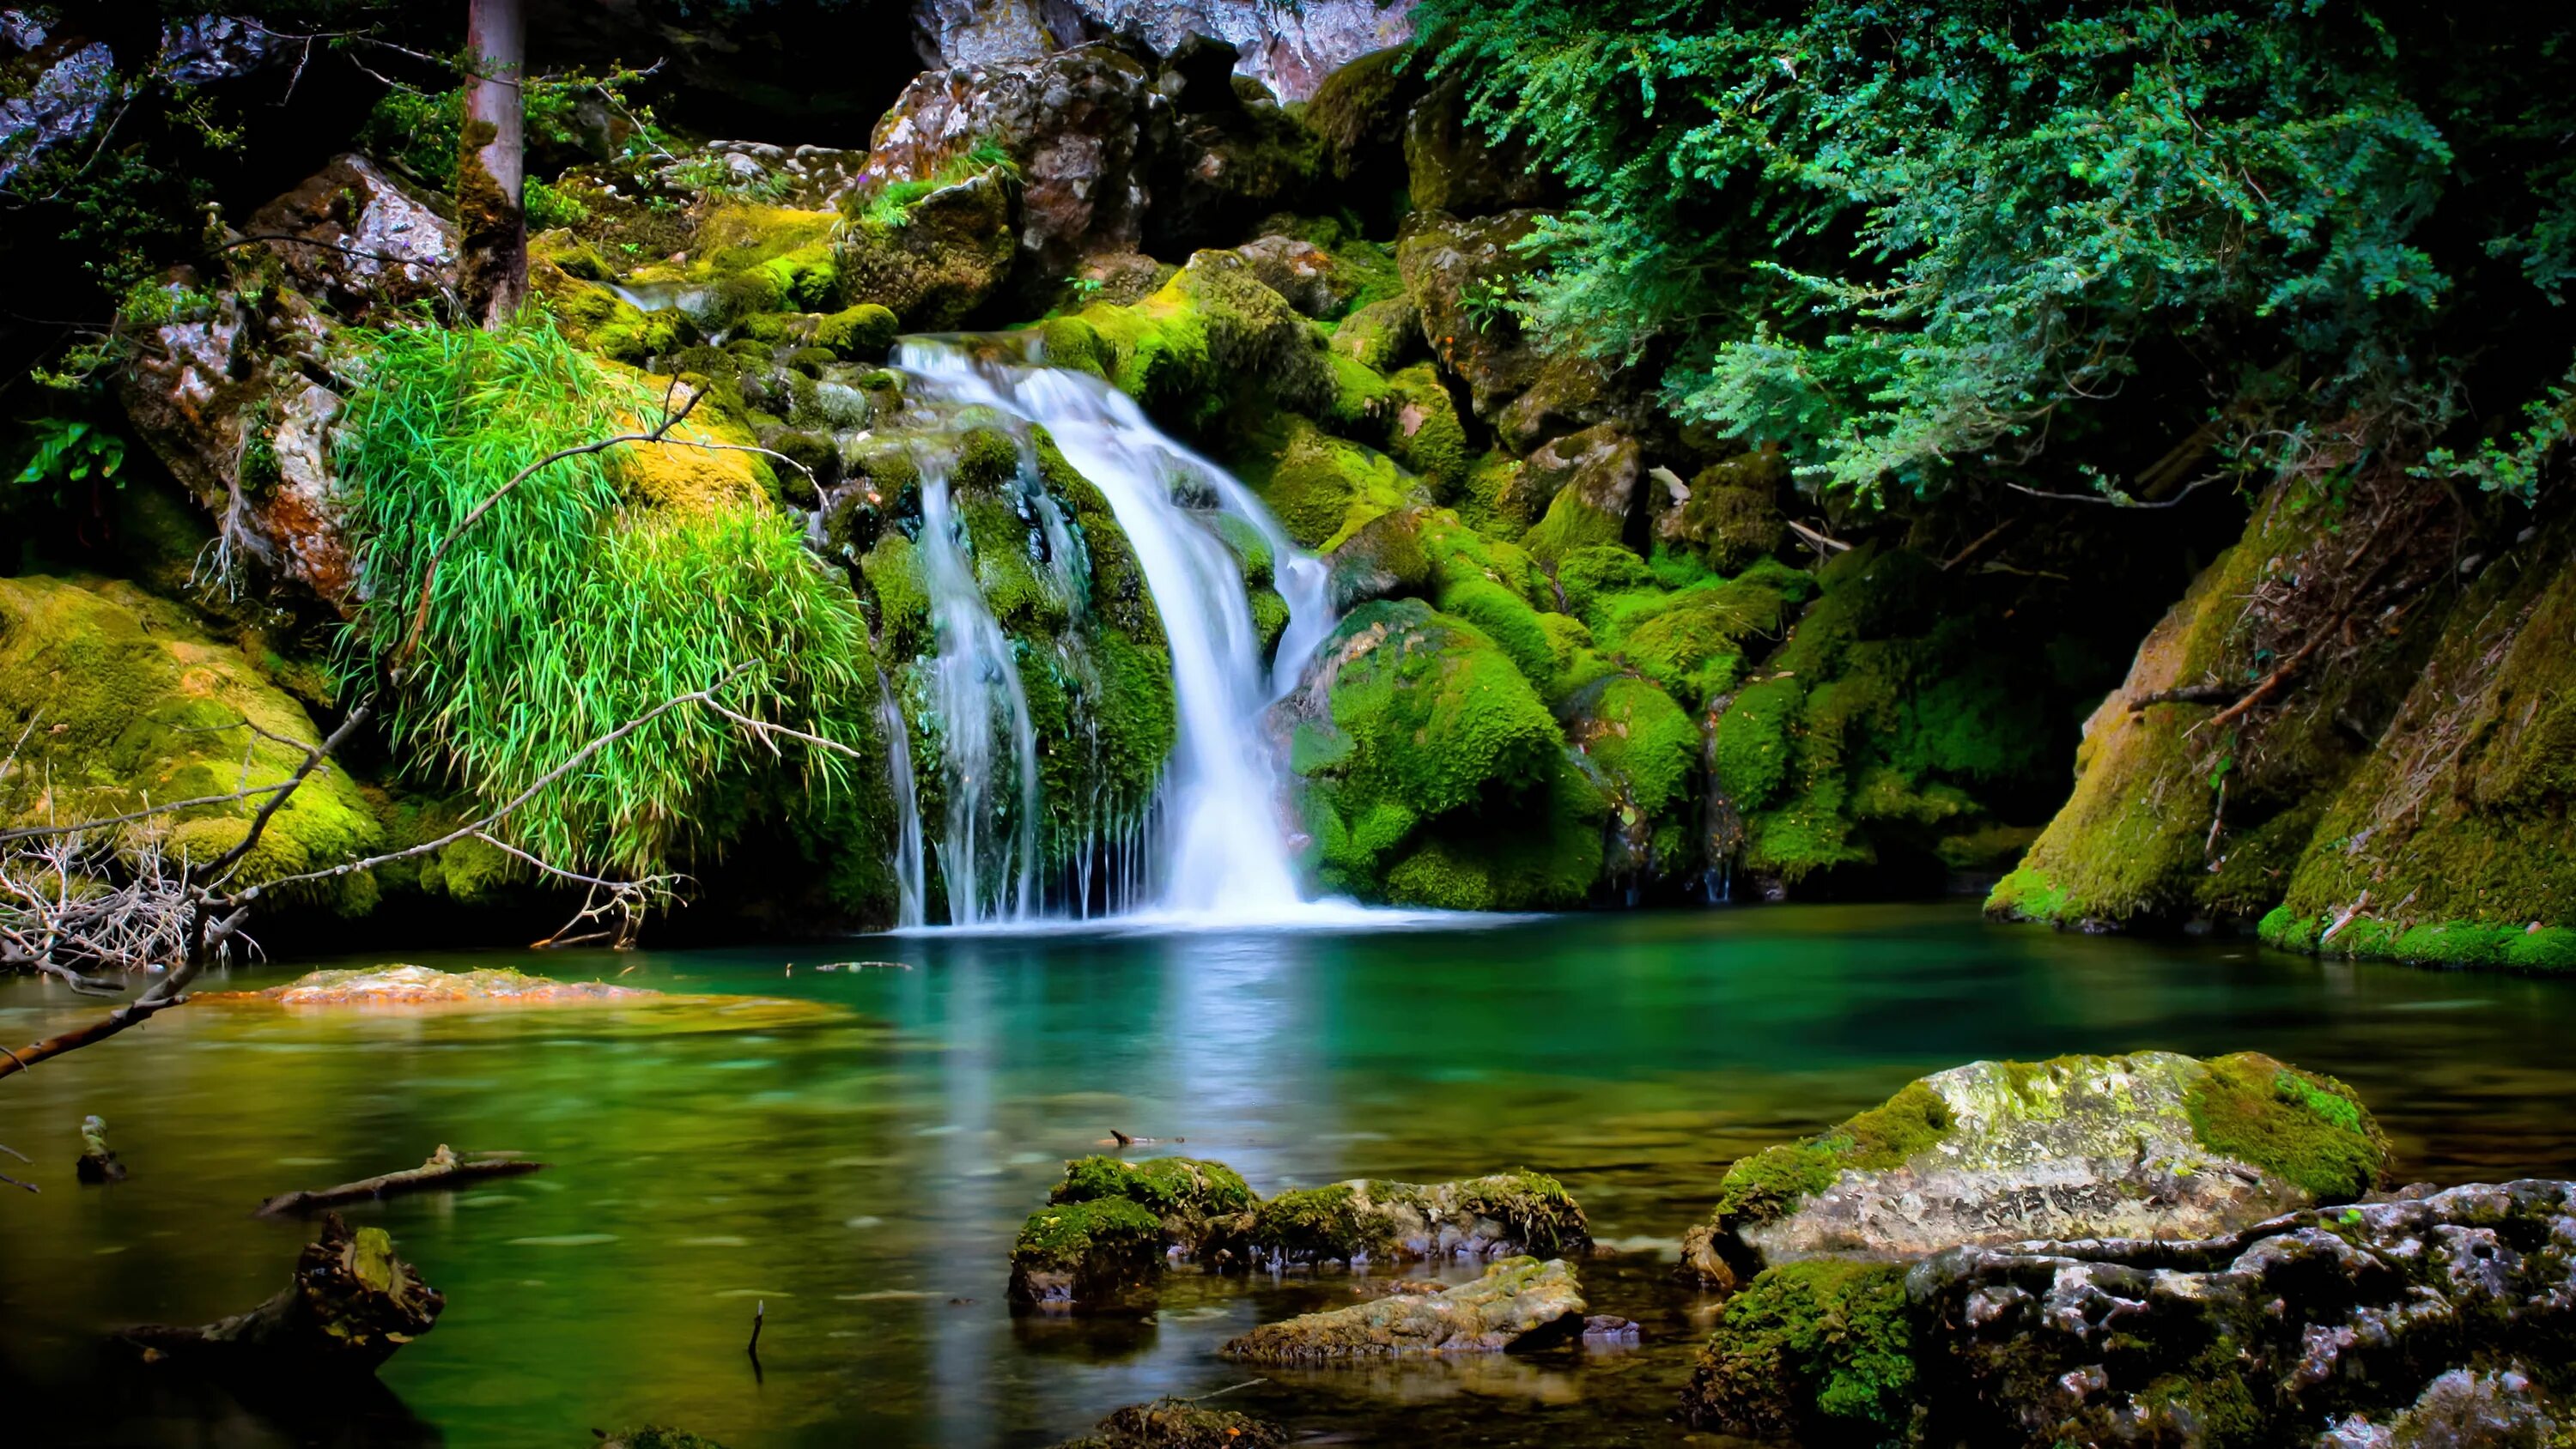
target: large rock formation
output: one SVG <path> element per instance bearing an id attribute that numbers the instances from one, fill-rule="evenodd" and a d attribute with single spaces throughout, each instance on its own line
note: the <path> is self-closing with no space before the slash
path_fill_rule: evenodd
<path id="1" fill-rule="evenodd" d="M 1828 1133 L 1740 1160 L 1727 1172 L 1711 1222 L 1685 1240 L 1685 1272 L 1722 1287 L 1742 1280 L 1754 1265 L 1828 1256 L 1903 1260 L 1959 1245 L 1992 1245 L 2034 1238 L 2202 1238 L 2222 1235 L 2291 1208 L 2359 1196 L 2384 1175 L 2390 1148 L 2367 1112 L 2343 1084 L 2251 1052 L 2204 1061 L 2172 1053 L 2145 1052 L 2116 1057 L 2070 1056 L 2039 1064 L 1977 1062 L 1926 1077 Z"/>
<path id="2" fill-rule="evenodd" d="M 1246 0 L 1181 0 L 1177 3 L 1149 3 L 1145 0 L 913 0 L 915 39 L 925 64 L 934 68 L 979 65 L 1026 58 L 1110 35 L 1130 35 L 1163 53 L 1197 34 L 1226 41 L 1240 53 L 1236 70 L 1263 83 L 1283 100 L 1305 100 L 1332 71 L 1363 55 L 1410 39 L 1412 0 L 1309 0 L 1289 7 Z"/>
<path id="3" fill-rule="evenodd" d="M 1698 1427 L 1758 1437 L 1931 1446 L 2312 1445 L 2319 1449 L 2556 1445 L 2576 1414 L 2576 1183 L 2527 1181 L 2410 1192 L 2400 1200 L 2310 1209 L 2198 1241 L 2111 1239 L 1956 1248 L 1913 1265 L 1811 1261 L 1769 1271 L 1727 1305 L 1684 1399 L 1685 1416 Z"/>

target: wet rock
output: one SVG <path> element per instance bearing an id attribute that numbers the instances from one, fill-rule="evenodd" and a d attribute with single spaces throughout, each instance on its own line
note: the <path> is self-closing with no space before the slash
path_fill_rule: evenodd
<path id="1" fill-rule="evenodd" d="M 1102 1420 L 1094 1433 L 1061 1443 L 1055 1449 L 1279 1449 L 1289 1441 L 1279 1427 L 1247 1415 L 1205 1407 L 1187 1400 L 1168 1398 L 1149 1404 L 1124 1407 Z"/>
<path id="2" fill-rule="evenodd" d="M 1690 479 L 1680 507 L 1661 516 L 1658 527 L 1667 542 L 1695 546 L 1713 570 L 1730 575 L 1741 572 L 1757 559 L 1780 549 L 1788 538 L 1778 500 L 1787 475 L 1786 463 L 1775 450 L 1750 451 L 1708 466 Z"/>
<path id="3" fill-rule="evenodd" d="M 1256 1199 L 1242 1178 L 1221 1163 L 1176 1157 L 1130 1162 L 1104 1155 L 1067 1162 L 1064 1180 L 1050 1192 L 1049 1205 L 1030 1215 L 1013 1247 L 1009 1298 L 1015 1303 L 1063 1310 L 1107 1308 L 1149 1292 L 1165 1257 L 1234 1260 L 1231 1247 Z"/>
<path id="4" fill-rule="evenodd" d="M 1250 264 L 1255 276 L 1307 317 L 1325 317 L 1337 312 L 1359 292 L 1359 280 L 1350 276 L 1331 253 L 1314 243 L 1287 236 L 1269 235 L 1235 249 Z"/>
<path id="5" fill-rule="evenodd" d="M 1398 265 L 1406 291 L 1418 308 L 1422 332 L 1440 365 L 1467 385 L 1473 412 L 1489 422 L 1539 378 L 1542 360 L 1514 314 L 1498 305 L 1500 294 L 1535 264 L 1515 246 L 1536 229 L 1541 213 L 1523 210 L 1468 222 L 1438 211 L 1422 213 L 1410 220 L 1398 247 Z"/>
<path id="6" fill-rule="evenodd" d="M 47 12 L 33 8 L 0 12 L 0 39 L 26 55 L 29 73 L 14 74 L 0 101 L 0 186 L 7 185 L 26 169 L 89 137 L 110 105 L 118 100 L 117 59 L 110 44 L 81 36 L 76 26 L 59 26 Z M 165 22 L 153 70 L 175 87 L 194 88 L 247 77 L 290 48 L 263 26 L 234 17 L 200 16 Z M 141 69 L 138 55 L 128 69 Z"/>
<path id="7" fill-rule="evenodd" d="M 649 1424 L 643 1426 L 599 1434 L 595 1449 L 725 1449 L 719 1442 L 686 1430 Z"/>
<path id="8" fill-rule="evenodd" d="M 2500 1370 L 2451 1369 L 2433 1380 L 2419 1399 L 2381 1426 L 2362 1413 L 2347 1416 L 2316 1441 L 2316 1449 L 2551 1449 L 2567 1441 L 2557 1436 L 2576 1426 L 2576 1414 L 2547 1402 L 2526 1371 L 2511 1366 Z"/>
<path id="9" fill-rule="evenodd" d="M 341 318 L 354 321 L 378 320 L 383 313 L 444 295 L 456 261 L 456 228 L 367 158 L 353 153 L 340 155 L 313 176 L 252 214 L 245 230 L 278 256 L 289 280 L 307 296 L 326 302 Z"/>
<path id="10" fill-rule="evenodd" d="M 926 64 L 936 68 L 984 64 L 1026 58 L 1107 35 L 1133 35 L 1159 53 L 1169 53 L 1195 35 L 1226 41 L 1238 54 L 1230 63 L 1286 100 L 1307 99 L 1330 73 L 1358 57 L 1410 38 L 1412 0 L 1309 0 L 1290 7 L 1251 0 L 914 0 L 912 12 L 916 43 Z"/>
<path id="11" fill-rule="evenodd" d="M 1544 1262 L 1525 1256 L 1494 1263 L 1479 1280 L 1440 1291 L 1402 1292 L 1343 1308 L 1264 1325 L 1223 1345 L 1219 1355 L 1238 1362 L 1289 1365 L 1426 1354 L 1491 1353 L 1514 1347 L 1529 1348 L 1581 1335 L 1585 1308 L 1574 1271 L 1561 1259 Z"/>
<path id="12" fill-rule="evenodd" d="M 1980 1062 L 1931 1075 L 1830 1132 L 1740 1160 L 1727 1172 L 1711 1222 L 1685 1237 L 1684 1273 L 1723 1287 L 1741 1281 L 1755 1264 L 1829 1255 L 1903 1260 L 1964 1244 L 1993 1245 L 2037 1238 L 2205 1238 L 2235 1231 L 2285 1210 L 2362 1195 L 2385 1171 L 2390 1147 L 2367 1112 L 2343 1084 L 2251 1052 L 2204 1061 L 2173 1053 L 2148 1052 L 2116 1057 L 2074 1056 L 2039 1064 Z"/>
<path id="13" fill-rule="evenodd" d="M 1586 1317 L 1580 1338 L 1586 1348 L 1613 1348 L 1634 1347 L 1641 1342 L 1641 1326 L 1635 1321 L 1613 1315 L 1591 1315 Z"/>
<path id="14" fill-rule="evenodd" d="M 1243 1250 L 1256 1261 L 1275 1267 L 1398 1260 L 1472 1261 L 1528 1254 L 1559 1255 L 1588 1253 L 1592 1243 L 1582 1209 L 1555 1179 L 1527 1170 L 1432 1185 L 1360 1180 L 1280 1193 L 1259 1203 L 1242 1232 Z"/>
<path id="15" fill-rule="evenodd" d="M 451 973 L 416 965 L 400 964 L 369 968 L 315 971 L 286 984 L 256 992 L 199 994 L 204 1000 L 257 999 L 288 1007 L 333 1007 L 340 1006 L 412 1008 L 463 1005 L 555 1006 L 568 1004 L 629 1003 L 657 999 L 662 993 L 598 982 L 564 982 L 498 967 Z"/>
<path id="16" fill-rule="evenodd" d="M 1501 410 L 1494 420 L 1497 434 L 1508 449 L 1524 453 L 1550 439 L 1616 421 L 1636 432 L 1652 410 L 1642 407 L 1598 361 L 1575 353 L 1544 358 L 1526 391 Z"/>

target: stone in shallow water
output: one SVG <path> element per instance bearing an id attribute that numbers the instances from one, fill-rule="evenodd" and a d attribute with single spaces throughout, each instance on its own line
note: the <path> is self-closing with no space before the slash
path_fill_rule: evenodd
<path id="1" fill-rule="evenodd" d="M 370 968 L 311 972 L 293 982 L 256 992 L 204 993 L 205 999 L 237 1001 L 263 1000 L 290 1007 L 330 1006 L 553 1005 L 610 1002 L 643 1002 L 662 998 L 659 992 L 595 982 L 568 982 L 533 976 L 501 967 L 450 973 L 407 963 Z"/>
<path id="2" fill-rule="evenodd" d="M 1101 1421 L 1095 1433 L 1065 1442 L 1055 1449 L 1277 1449 L 1288 1441 L 1280 1428 L 1244 1414 L 1203 1407 L 1190 1401 L 1168 1398 L 1149 1404 L 1123 1407 Z"/>
<path id="3" fill-rule="evenodd" d="M 1521 1257 L 1495 1263 L 1476 1281 L 1437 1291 L 1402 1291 L 1364 1303 L 1264 1325 L 1223 1345 L 1220 1355 L 1241 1362 L 1288 1365 L 1422 1354 L 1488 1353 L 1579 1336 L 1585 1327 L 1585 1305 L 1573 1270 L 1563 1261 Z"/>
<path id="4" fill-rule="evenodd" d="M 1934 1074 L 1827 1133 L 1740 1160 L 1726 1173 L 1712 1220 L 1684 1240 L 1684 1272 L 1716 1286 L 1731 1286 L 1758 1265 L 1823 1255 L 1912 1258 L 1962 1244 L 1994 1245 L 2041 1238 L 2207 1238 L 2239 1230 L 2280 1212 L 2362 1195 L 2385 1175 L 2390 1146 L 2367 1112 L 2343 1084 L 2252 1052 L 2204 1061 L 2166 1051 L 2118 1056 L 2069 1056 L 2038 1064 L 1980 1062 Z"/>

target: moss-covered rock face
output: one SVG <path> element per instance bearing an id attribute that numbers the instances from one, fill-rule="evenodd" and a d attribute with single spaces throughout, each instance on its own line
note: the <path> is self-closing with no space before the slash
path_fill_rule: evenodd
<path id="1" fill-rule="evenodd" d="M 1446 211 L 1469 216 L 1516 207 L 1533 207 L 1546 201 L 1546 173 L 1520 144 L 1492 145 L 1479 127 L 1468 123 L 1464 78 L 1453 75 L 1436 83 L 1408 115 L 1403 141 L 1412 204 L 1426 211 Z"/>
<path id="2" fill-rule="evenodd" d="M 1573 1270 L 1564 1261 L 1517 1257 L 1493 1265 L 1476 1281 L 1433 1292 L 1401 1292 L 1352 1306 L 1260 1326 L 1220 1347 L 1220 1355 L 1236 1362 L 1290 1365 L 1430 1354 L 1490 1353 L 1576 1338 L 1582 1331 L 1585 1305 Z"/>
<path id="3" fill-rule="evenodd" d="M 1697 548 L 1710 568 L 1726 575 L 1740 572 L 1765 555 L 1776 553 L 1788 539 L 1778 501 L 1788 470 L 1777 452 L 1756 450 L 1709 466 L 1689 481 L 1690 497 L 1670 519 L 1675 540 Z"/>
<path id="4" fill-rule="evenodd" d="M 951 330 L 998 292 L 1010 274 L 1014 252 L 1010 182 L 999 170 L 985 170 L 932 191 L 905 209 L 901 225 L 863 215 L 842 222 L 832 249 L 842 297 L 852 303 L 876 303 L 895 313 L 905 327 L 918 331 Z"/>
<path id="5" fill-rule="evenodd" d="M 1516 248 L 1535 228 L 1540 214 L 1522 211 L 1477 221 L 1463 221 L 1438 211 L 1420 215 L 1409 225 L 1397 251 L 1405 291 L 1418 309 L 1422 333 L 1435 358 L 1466 385 L 1474 413 L 1489 421 L 1537 380 L 1542 360 L 1531 339 L 1523 334 L 1517 315 L 1496 305 L 1497 297 L 1535 264 Z"/>
<path id="6" fill-rule="evenodd" d="M 1830 1132 L 1741 1160 L 1726 1174 L 1710 1224 L 1686 1244 L 1685 1268 L 1708 1281 L 1730 1284 L 1752 1263 L 1826 1255 L 1911 1258 L 1959 1244 L 2044 1239 L 2216 1237 L 2295 1206 L 2355 1198 L 2383 1179 L 2391 1149 L 2366 1110 L 2343 1084 L 2249 1052 L 2207 1061 L 2148 1051 L 2120 1057 L 2066 1057 L 2039 1064 L 1980 1062 L 1929 1076 Z"/>
<path id="7" fill-rule="evenodd" d="M 1008 1295 L 1012 1303 L 1058 1310 L 1112 1308 L 1149 1289 L 1162 1261 L 1162 1223 L 1150 1209 L 1122 1197 L 1081 1201 L 1044 1208 L 1030 1216 L 1013 1245 Z"/>
<path id="8" fill-rule="evenodd" d="M 1278 415 L 1259 437 L 1248 440 L 1251 456 L 1239 465 L 1239 473 L 1294 541 L 1317 552 L 1333 554 L 1370 523 L 1391 512 L 1428 500 L 1419 482 L 1384 455 L 1358 443 L 1329 434 L 1300 416 Z"/>
<path id="9" fill-rule="evenodd" d="M 23 824 L 127 814 L 158 802 L 231 795 L 245 786 L 281 782 L 305 761 L 303 748 L 322 737 L 306 710 L 236 649 L 213 641 L 186 611 L 122 582 L 90 578 L 0 577 L 0 730 L 13 742 L 26 735 L 9 775 L 0 778 L 0 822 Z M 373 806 L 343 769 L 320 772 L 291 796 L 242 865 L 240 883 L 253 884 L 328 866 L 369 853 L 383 843 L 384 831 Z M 191 808 L 121 827 L 118 847 L 204 862 L 235 847 L 266 800 L 261 797 Z M 354 914 L 374 905 L 378 886 L 362 874 L 295 890 L 315 904 Z"/>
<path id="10" fill-rule="evenodd" d="M 1569 760 L 1553 717 L 1507 653 L 1483 630 L 1412 599 L 1367 604 L 1352 612 L 1320 649 L 1299 689 L 1274 710 L 1273 727 L 1287 737 L 1291 769 L 1299 776 L 1314 868 L 1327 888 L 1430 905 L 1486 909 L 1578 901 L 1598 875 L 1601 798 Z"/>
<path id="11" fill-rule="evenodd" d="M 1201 251 L 1151 295 L 1129 306 L 1093 303 L 1076 316 L 1089 335 L 1055 325 L 1045 334 L 1051 360 L 1063 353 L 1085 358 L 1069 365 L 1093 367 L 1171 426 L 1189 434 L 1201 431 L 1240 394 L 1256 395 L 1277 407 L 1316 413 L 1330 408 L 1338 391 L 1321 336 L 1283 297 L 1263 284 L 1245 257 L 1232 251 Z"/>
<path id="12" fill-rule="evenodd" d="M 1238 1173 L 1218 1162 L 1176 1158 L 1131 1162 L 1102 1155 L 1067 1162 L 1064 1181 L 1049 1194 L 1052 1205 L 1119 1200 L 1136 1203 L 1156 1215 L 1162 1226 L 1163 1243 L 1194 1256 L 1218 1237 L 1232 1237 L 1235 1219 L 1254 1208 L 1255 1196 Z"/>
<path id="13" fill-rule="evenodd" d="M 1761 1440 L 1793 1438 L 1810 1443 L 1871 1445 L 1907 1442 L 1915 1395 L 1914 1337 L 1906 1298 L 1906 1270 L 1903 1265 L 1835 1260 L 1785 1263 L 1765 1270 L 1724 1305 L 1683 1398 L 1684 1416 L 1693 1427 Z"/>
<path id="14" fill-rule="evenodd" d="M 1521 479 L 1524 498 L 1545 498 L 1544 514 L 1520 541 L 1543 564 L 1553 564 L 1578 548 L 1625 543 L 1639 549 L 1644 541 L 1640 451 L 1635 440 L 1614 426 L 1604 425 L 1552 441 L 1529 456 Z"/>

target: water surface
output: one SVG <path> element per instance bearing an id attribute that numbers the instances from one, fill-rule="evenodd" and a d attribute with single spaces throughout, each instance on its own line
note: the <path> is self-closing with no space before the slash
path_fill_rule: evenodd
<path id="1" fill-rule="evenodd" d="M 1240 935 L 922 937 L 691 953 L 433 955 L 433 966 L 502 965 L 688 992 L 755 993 L 834 1009 L 347 1016 L 191 1008 L 0 1085 L 0 1141 L 32 1156 L 41 1195 L 0 1189 L 0 1394 L 30 1444 L 256 1444 L 339 1440 L 565 1447 L 643 1419 L 689 1426 L 733 1446 L 1045 1445 L 1154 1394 L 1215 1392 L 1319 1439 L 1450 1444 L 1690 1443 L 1667 1417 L 1710 1305 L 1665 1281 L 1671 1249 L 1733 1157 L 1872 1105 L 1912 1076 L 1975 1058 L 2160 1047 L 2203 1054 L 2254 1047 L 2355 1083 L 2395 1138 L 2406 1175 L 2443 1182 L 2576 1171 L 2576 985 L 2314 962 L 2237 943 L 2144 943 L 1994 926 L 1947 905 L 1553 917 L 1478 929 Z M 1173 1277 L 1152 1320 L 1072 1324 L 1013 1317 L 1003 1299 L 1009 1238 L 1061 1169 L 1116 1129 L 1234 1164 L 1263 1192 L 1361 1175 L 1428 1181 L 1524 1165 L 1562 1176 L 1620 1257 L 1582 1266 L 1591 1305 L 1645 1324 L 1641 1350 L 1260 1377 L 1215 1360 L 1215 1345 L 1259 1320 L 1352 1300 L 1349 1274 L 1255 1281 Z M 360 1209 L 449 1297 L 446 1316 L 387 1366 L 380 1400 L 323 1415 L 130 1377 L 97 1349 L 113 1324 L 213 1319 L 272 1293 L 310 1229 L 248 1216 L 263 1197 L 414 1164 L 439 1142 L 542 1156 L 544 1174 Z M 43 984 L 0 984 L 0 1041 L 30 1041 L 97 1010 Z M 134 1176 L 112 1189 L 73 1185 L 79 1118 L 100 1113 Z M 742 1352 L 756 1302 L 767 1306 L 758 1375 Z M 836 957 L 907 965 L 819 973 Z"/>

